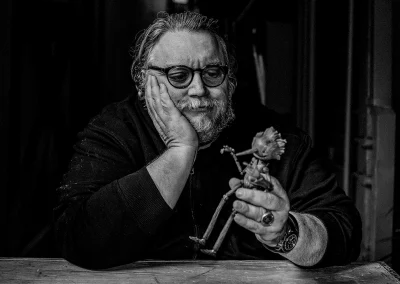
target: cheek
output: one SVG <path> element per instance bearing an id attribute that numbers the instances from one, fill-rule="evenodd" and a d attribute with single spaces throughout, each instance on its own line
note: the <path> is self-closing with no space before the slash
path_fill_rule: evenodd
<path id="1" fill-rule="evenodd" d="M 225 83 L 224 86 L 219 88 L 215 88 L 210 91 L 210 95 L 213 99 L 217 99 L 217 100 L 226 102 L 228 99 L 228 89 L 229 88 L 225 87 Z"/>

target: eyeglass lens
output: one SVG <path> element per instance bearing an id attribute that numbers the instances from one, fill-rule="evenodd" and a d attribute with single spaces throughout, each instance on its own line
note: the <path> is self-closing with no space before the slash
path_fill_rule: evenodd
<path id="1" fill-rule="evenodd" d="M 177 66 L 169 70 L 167 75 L 168 79 L 172 86 L 179 88 L 184 88 L 188 86 L 191 82 L 193 78 L 194 74 L 193 70 L 189 68 L 181 66 Z M 201 75 L 204 84 L 209 87 L 215 87 L 221 84 L 225 78 L 225 73 L 223 69 L 219 66 L 209 66 L 202 70 Z"/>

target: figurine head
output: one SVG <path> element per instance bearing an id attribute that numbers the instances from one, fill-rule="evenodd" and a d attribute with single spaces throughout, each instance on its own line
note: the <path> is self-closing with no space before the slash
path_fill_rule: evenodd
<path id="1" fill-rule="evenodd" d="M 281 135 L 273 127 L 269 127 L 263 132 L 258 132 L 253 139 L 252 144 L 252 148 L 243 152 L 237 153 L 237 156 L 248 154 L 252 153 L 255 157 L 261 160 L 271 160 L 273 159 L 280 160 L 280 156 L 284 153 L 285 148 L 286 140 L 281 138 Z"/>

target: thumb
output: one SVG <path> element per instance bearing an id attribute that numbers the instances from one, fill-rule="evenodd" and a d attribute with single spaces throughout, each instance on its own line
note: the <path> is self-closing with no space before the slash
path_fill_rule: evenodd
<path id="1" fill-rule="evenodd" d="M 237 189 L 242 186 L 242 183 L 240 179 L 236 178 L 231 178 L 229 182 L 229 187 L 230 185 L 231 189 Z"/>

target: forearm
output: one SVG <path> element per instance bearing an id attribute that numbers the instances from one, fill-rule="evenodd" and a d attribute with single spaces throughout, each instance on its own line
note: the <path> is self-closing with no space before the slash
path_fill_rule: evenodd
<path id="1" fill-rule="evenodd" d="M 322 258 L 326 250 L 328 238 L 327 231 L 322 222 L 316 217 L 312 215 L 290 212 L 296 218 L 299 228 L 299 234 L 297 243 L 291 251 L 286 253 L 278 253 L 295 264 L 302 266 L 307 267 L 316 265 Z M 260 236 L 256 234 L 257 239 L 264 244 L 265 248 L 271 250 L 260 237 Z"/>
<path id="2" fill-rule="evenodd" d="M 291 213 L 296 219 L 299 226 L 299 237 L 296 245 L 293 250 L 287 253 L 281 255 L 294 263 L 301 266 L 312 266 L 317 264 L 322 258 L 326 250 L 328 240 L 328 236 L 327 231 L 322 221 L 313 215 L 291 212 Z"/>
<path id="3" fill-rule="evenodd" d="M 197 149 L 194 147 L 176 147 L 167 149 L 163 154 L 147 166 L 148 171 L 157 188 L 167 204 L 172 208 L 174 208 L 186 183 L 194 162 Z"/>
<path id="4" fill-rule="evenodd" d="M 67 207 L 57 214 L 61 215 L 56 221 L 56 236 L 62 255 L 71 262 L 84 267 L 97 268 L 110 267 L 144 258 L 149 248 L 149 243 L 170 217 L 172 212 L 159 193 L 146 169 L 142 168 L 141 170 L 114 181 L 100 188 L 95 192 L 90 194 L 85 188 L 86 194 L 70 197 L 65 203 Z"/>
<path id="5" fill-rule="evenodd" d="M 71 202 L 56 223 L 56 238 L 63 257 L 77 265 L 90 268 L 103 268 L 118 265 L 130 260 L 140 259 L 143 252 L 147 246 L 145 242 L 148 237 L 142 230 L 132 215 L 119 194 L 116 182 L 105 186 L 88 198 Z"/>

